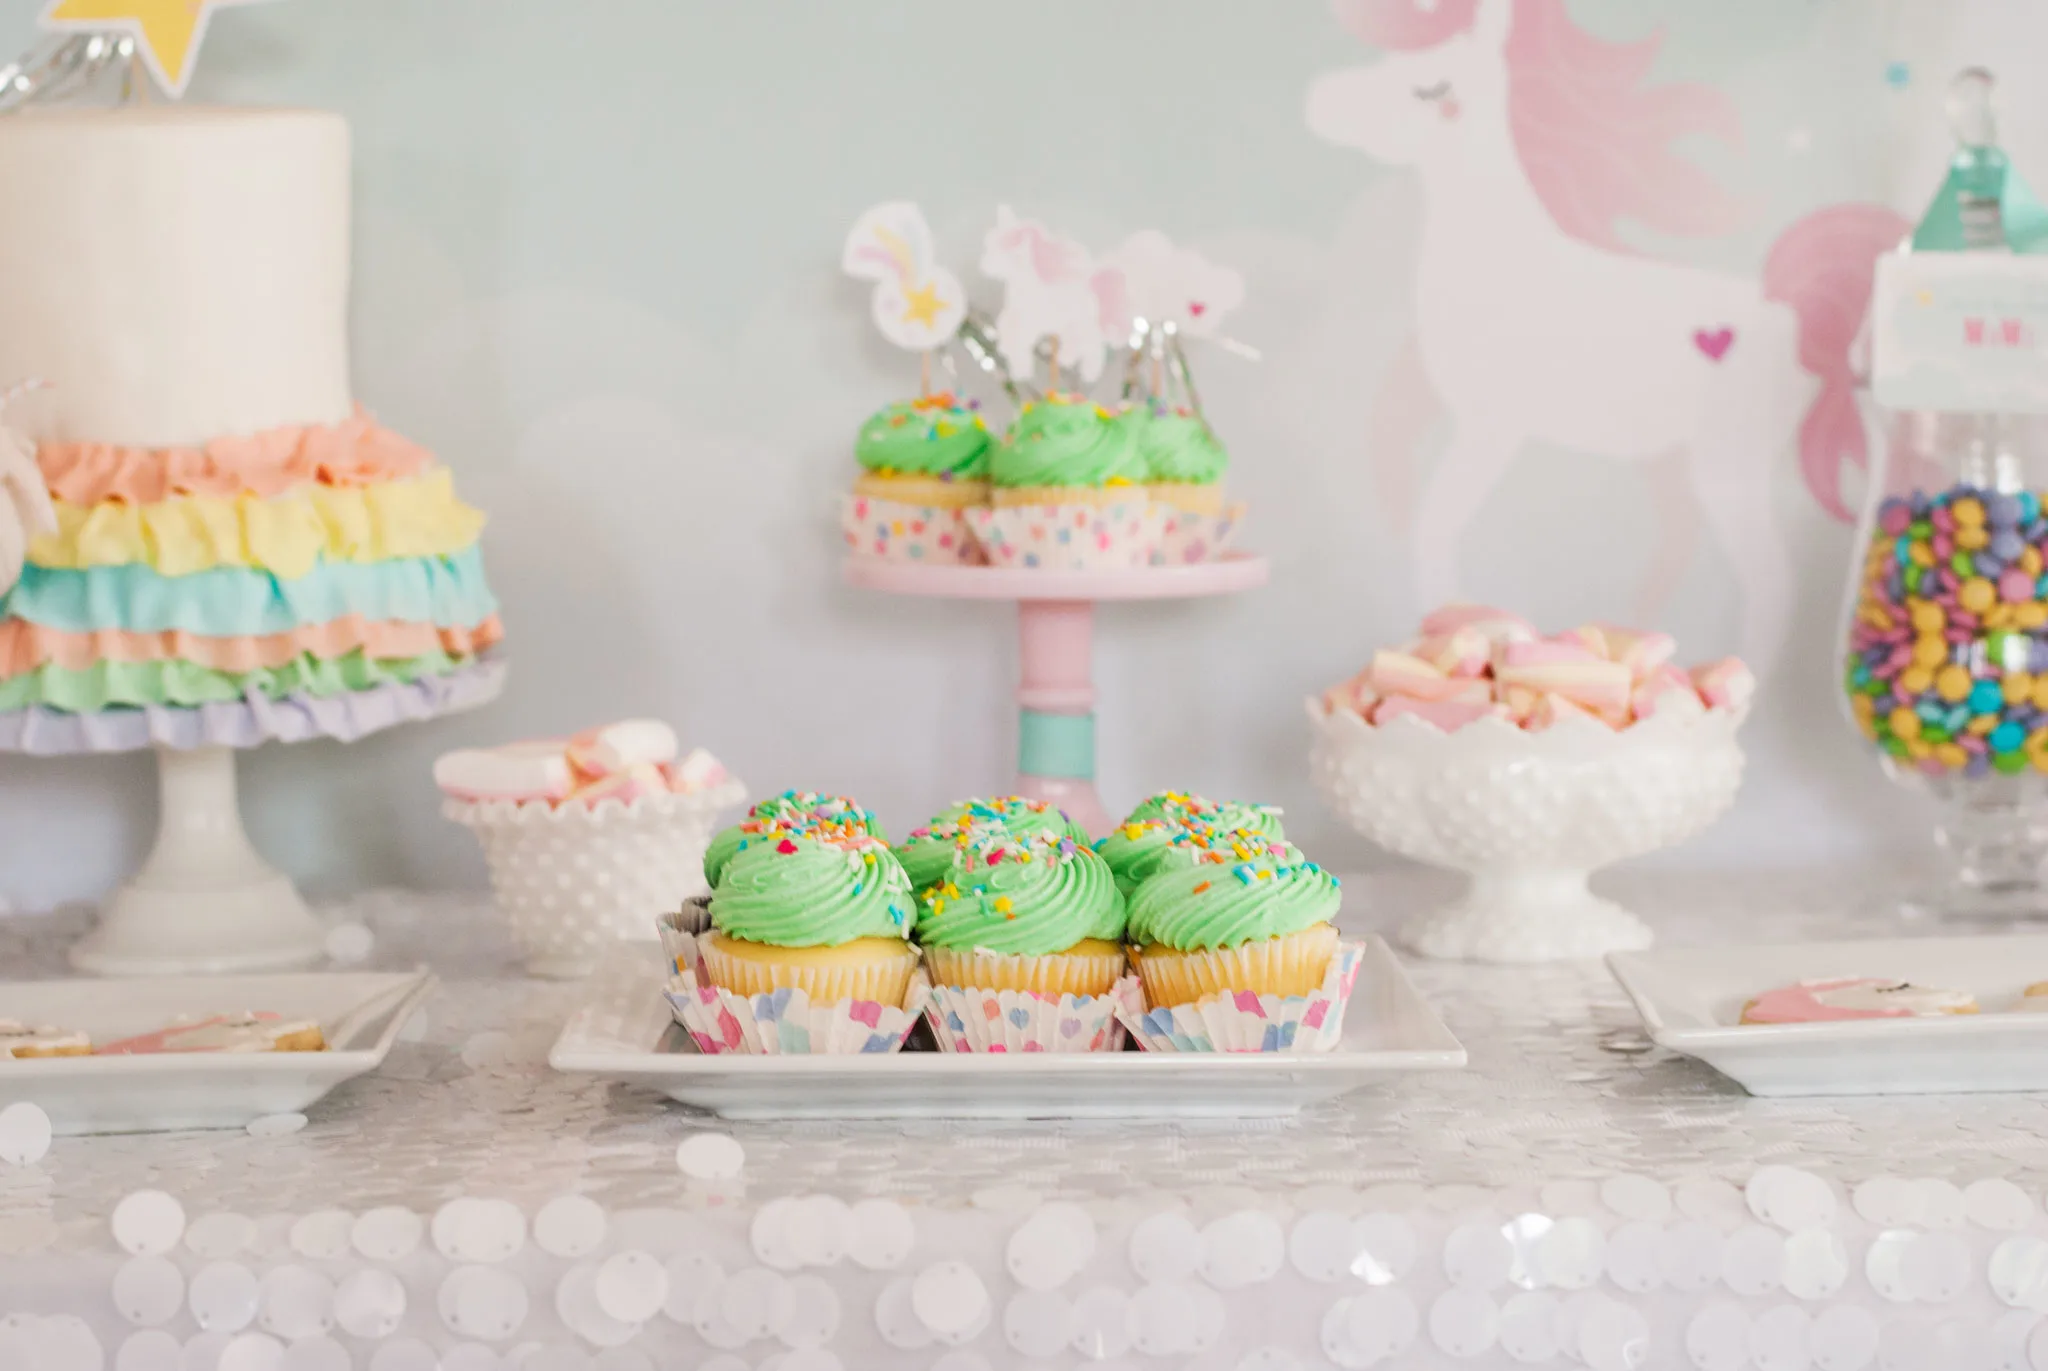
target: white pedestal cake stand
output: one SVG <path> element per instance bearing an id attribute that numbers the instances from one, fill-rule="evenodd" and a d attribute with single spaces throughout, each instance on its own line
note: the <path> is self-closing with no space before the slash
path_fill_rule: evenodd
<path id="1" fill-rule="evenodd" d="M 341 708 L 327 720 L 285 701 L 70 716 L 43 714 L 31 725 L 15 714 L 0 731 L 0 750 L 47 755 L 154 749 L 158 760 L 160 815 L 155 845 L 139 871 L 106 901 L 97 927 L 70 949 L 70 962 L 81 971 L 110 976 L 230 974 L 293 969 L 313 964 L 324 954 L 324 932 L 288 878 L 260 857 L 245 832 L 237 800 L 235 750 L 269 741 L 298 741 L 319 736 L 349 741 L 393 725 L 436 717 L 485 704 L 502 690 L 504 663 L 485 660 L 439 681 L 365 692 L 375 703 Z"/>
<path id="2" fill-rule="evenodd" d="M 921 564 L 850 556 L 843 564 L 844 579 L 858 587 L 895 594 L 1014 601 L 1018 607 L 1020 672 L 1018 795 L 1052 802 L 1093 835 L 1106 833 L 1113 822 L 1096 792 L 1091 645 L 1094 604 L 1100 601 L 1169 599 L 1221 595 L 1255 588 L 1267 582 L 1270 566 L 1264 558 L 1247 554 L 1229 554 L 1210 562 L 1104 571 L 1059 571 L 1029 568 Z"/>

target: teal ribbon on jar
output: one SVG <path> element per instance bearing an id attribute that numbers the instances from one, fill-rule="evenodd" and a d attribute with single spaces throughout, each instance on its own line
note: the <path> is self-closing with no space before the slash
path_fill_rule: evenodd
<path id="1" fill-rule="evenodd" d="M 1959 143 L 1943 183 L 1911 237 L 1913 251 L 1957 252 L 2005 250 L 2020 254 L 2048 253 L 2048 212 L 1997 144 L 1992 74 L 1981 68 L 1967 68 L 1953 80 L 1946 102 L 1949 121 Z"/>

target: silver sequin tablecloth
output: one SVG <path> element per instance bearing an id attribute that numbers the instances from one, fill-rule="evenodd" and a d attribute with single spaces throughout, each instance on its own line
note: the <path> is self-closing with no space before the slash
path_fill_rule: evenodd
<path id="1" fill-rule="evenodd" d="M 381 892 L 328 907 L 329 917 L 370 927 L 378 965 L 432 964 L 444 981 L 381 1072 L 341 1088 L 286 1137 L 227 1133 L 60 1139 L 38 1165 L 0 1168 L 0 1370 L 286 1371 L 740 1368 L 1155 1366 L 1283 1371 L 1292 1366 L 1696 1366 L 1703 1369 L 2048 1368 L 2048 1095 L 1761 1101 L 1690 1060 L 1644 1048 L 1629 1005 L 1598 964 L 1515 970 L 1412 963 L 1415 979 L 1471 1053 L 1469 1069 L 1393 1080 L 1288 1121 L 1231 1124 L 724 1123 L 635 1089 L 559 1078 L 545 1053 L 588 987 L 525 981 L 481 900 Z M 1667 944 L 1897 933 L 1864 882 L 1836 873 L 1689 876 L 1644 872 L 1605 887 L 1650 918 Z M 186 1224 L 170 1252 L 137 1257 L 116 1243 L 109 1215 L 141 1189 L 175 1197 Z M 0 964 L 56 975 L 78 918 L 0 920 Z M 1359 927 L 1393 922 L 1430 884 L 1406 875 L 1349 884 Z M 515 1251 L 478 1255 L 461 1230 L 477 1198 L 524 1217 Z M 677 1147 L 701 1133 L 730 1135 L 745 1158 L 734 1176 L 686 1174 Z"/>

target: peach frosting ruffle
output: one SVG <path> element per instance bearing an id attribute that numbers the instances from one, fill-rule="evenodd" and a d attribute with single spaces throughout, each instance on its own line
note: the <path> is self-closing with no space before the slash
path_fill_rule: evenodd
<path id="1" fill-rule="evenodd" d="M 279 668 L 301 656 L 332 660 L 360 650 L 371 659 L 405 659 L 441 653 L 454 657 L 473 655 L 501 640 L 502 624 L 494 614 L 473 627 L 442 628 L 423 622 L 368 621 L 356 616 L 301 627 L 282 633 L 251 637 L 213 637 L 176 631 L 154 632 L 107 630 L 85 633 L 63 632 L 18 619 L 0 619 L 0 680 L 54 665 L 61 670 L 84 671 L 103 661 L 134 663 L 180 660 L 227 673 Z"/>
<path id="2" fill-rule="evenodd" d="M 266 499 L 303 485 L 359 487 L 414 477 L 434 463 L 430 451 L 380 426 L 360 408 L 351 418 L 333 426 L 291 426 L 250 435 L 218 438 L 199 448 L 134 448 L 91 443 L 50 443 L 39 446 L 36 459 L 53 497 L 79 506 L 111 500 L 148 504 L 181 496 L 230 497 L 247 494 Z"/>

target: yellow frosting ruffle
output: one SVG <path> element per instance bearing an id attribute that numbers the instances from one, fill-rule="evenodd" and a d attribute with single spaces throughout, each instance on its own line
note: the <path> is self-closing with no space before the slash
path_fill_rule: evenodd
<path id="1" fill-rule="evenodd" d="M 140 505 L 112 501 L 86 506 L 56 501 L 59 530 L 32 541 L 27 560 L 40 567 L 71 570 L 139 563 L 172 577 L 219 568 L 263 569 L 288 579 L 306 575 L 319 560 L 362 563 L 453 554 L 475 543 L 485 518 L 456 497 L 450 470 L 439 467 L 413 479 L 350 489 L 309 485 L 269 499 L 247 494 L 233 497 L 180 497 Z"/>

